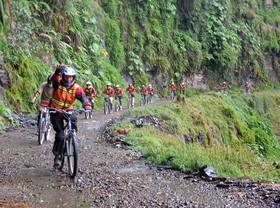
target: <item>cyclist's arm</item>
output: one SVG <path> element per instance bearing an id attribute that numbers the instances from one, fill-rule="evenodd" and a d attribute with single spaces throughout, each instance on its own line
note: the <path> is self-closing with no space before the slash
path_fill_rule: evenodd
<path id="1" fill-rule="evenodd" d="M 79 87 L 76 92 L 76 98 L 82 103 L 83 107 L 90 106 L 92 105 L 90 104 L 88 99 L 83 91 L 81 87 Z"/>

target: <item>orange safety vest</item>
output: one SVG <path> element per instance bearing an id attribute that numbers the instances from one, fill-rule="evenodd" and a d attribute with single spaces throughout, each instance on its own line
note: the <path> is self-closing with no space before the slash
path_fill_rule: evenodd
<path id="1" fill-rule="evenodd" d="M 60 84 L 57 90 L 56 89 L 51 100 L 50 107 L 53 108 L 61 109 L 66 110 L 73 109 L 73 105 L 76 99 L 76 96 L 77 90 L 79 87 L 79 85 L 75 83 L 71 87 L 67 89 L 66 87 Z"/>
<path id="2" fill-rule="evenodd" d="M 186 90 L 186 85 L 182 85 L 182 90 Z"/>

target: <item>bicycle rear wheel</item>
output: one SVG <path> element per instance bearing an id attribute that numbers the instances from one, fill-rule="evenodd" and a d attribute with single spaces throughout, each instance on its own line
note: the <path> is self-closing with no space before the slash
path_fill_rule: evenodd
<path id="1" fill-rule="evenodd" d="M 39 123 L 38 136 L 38 144 L 41 145 L 42 145 L 45 137 L 45 131 L 44 133 L 45 125 L 45 118 L 42 116 Z"/>
<path id="2" fill-rule="evenodd" d="M 78 155 L 76 139 L 75 135 L 72 132 L 69 136 L 68 141 L 66 144 L 67 157 L 68 167 L 68 172 L 70 176 L 70 178 L 75 178 L 76 174 L 77 176 L 78 168 Z"/>

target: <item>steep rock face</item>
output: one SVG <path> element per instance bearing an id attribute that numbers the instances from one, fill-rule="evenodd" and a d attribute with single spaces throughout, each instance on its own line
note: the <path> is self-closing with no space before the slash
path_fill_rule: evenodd
<path id="1" fill-rule="evenodd" d="M 191 74 L 187 76 L 185 74 L 184 78 L 184 82 L 186 82 L 186 85 L 188 89 L 206 90 L 208 90 L 210 89 L 208 83 L 207 85 L 207 80 L 202 71 L 198 71 L 197 73 Z"/>
<path id="2" fill-rule="evenodd" d="M 1 87 L 5 87 L 9 86 L 9 80 L 8 71 L 7 73 L 4 60 L 4 56 L 3 52 L 0 52 L 0 85 Z"/>
<path id="3" fill-rule="evenodd" d="M 7 73 L 4 60 L 4 56 L 3 52 L 0 51 L 0 93 L 1 97 L 4 97 L 5 95 L 3 89 L 4 88 L 8 87 L 10 83 L 9 84 L 9 80 L 8 71 Z"/>
<path id="4" fill-rule="evenodd" d="M 272 82 L 277 82 L 278 80 L 277 74 L 273 67 L 273 60 L 272 62 L 273 58 L 270 56 L 266 58 L 265 63 L 265 68 L 268 72 L 269 77 Z"/>

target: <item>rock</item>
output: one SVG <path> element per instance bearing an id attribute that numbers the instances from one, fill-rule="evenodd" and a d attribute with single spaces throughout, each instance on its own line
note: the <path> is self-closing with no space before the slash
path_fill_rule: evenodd
<path id="1" fill-rule="evenodd" d="M 217 184 L 217 187 L 220 188 L 228 188 L 231 186 L 228 184 L 223 183 L 225 182 L 221 182 Z"/>
<path id="2" fill-rule="evenodd" d="M 214 180 L 212 179 L 218 177 L 217 173 L 216 173 L 214 168 L 212 167 L 207 167 L 207 165 L 203 166 L 199 171 L 199 175 L 202 179 L 209 180 Z"/>
<path id="3" fill-rule="evenodd" d="M 200 132 L 197 134 L 196 135 L 198 142 L 202 144 L 203 146 L 205 143 L 205 137 L 204 132 Z"/>
<path id="4" fill-rule="evenodd" d="M 184 140 L 186 144 L 193 143 L 193 140 L 189 135 L 185 134 L 187 135 L 183 135 L 184 139 Z"/>

